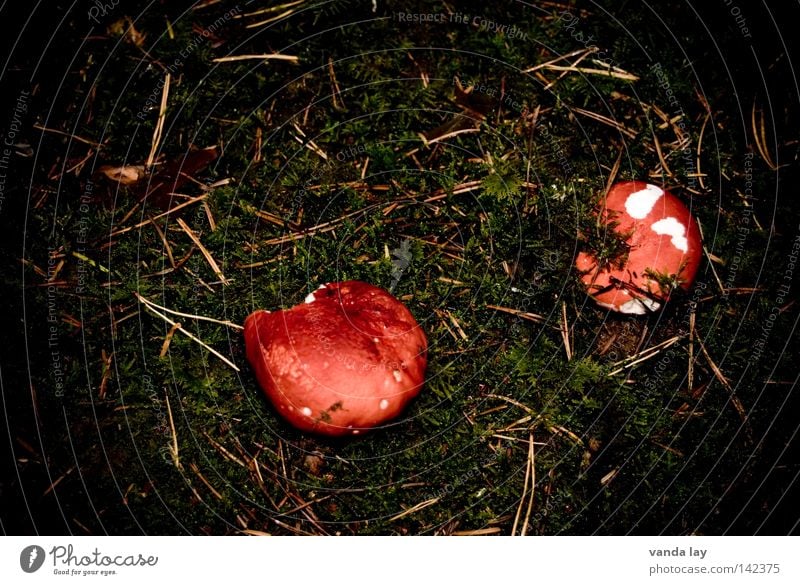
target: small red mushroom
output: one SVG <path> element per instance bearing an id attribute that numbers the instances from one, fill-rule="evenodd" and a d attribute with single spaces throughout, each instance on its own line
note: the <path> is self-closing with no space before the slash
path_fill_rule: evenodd
<path id="1" fill-rule="evenodd" d="M 603 206 L 602 221 L 609 223 L 616 222 L 615 233 L 627 239 L 628 254 L 620 263 L 601 266 L 592 254 L 585 252 L 578 253 L 576 264 L 589 293 L 601 307 L 622 313 L 641 314 L 659 309 L 674 287 L 689 288 L 694 280 L 702 256 L 702 244 L 697 222 L 681 201 L 674 195 L 654 185 L 639 181 L 617 182 L 610 190 Z"/>
<path id="2" fill-rule="evenodd" d="M 302 430 L 330 436 L 353 435 L 377 426 L 397 416 L 422 389 L 427 361 L 427 340 L 423 331 L 407 308 L 390 293 L 359 280 L 326 284 L 307 296 L 304 303 L 289 309 L 275 312 L 257 311 L 247 317 L 244 328 L 247 357 L 262 388 L 279 413 L 294 426 Z"/>

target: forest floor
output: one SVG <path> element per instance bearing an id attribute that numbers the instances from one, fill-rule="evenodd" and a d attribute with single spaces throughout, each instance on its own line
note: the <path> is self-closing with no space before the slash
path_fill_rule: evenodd
<path id="1" fill-rule="evenodd" d="M 34 15 L 7 53 L 4 157 L 0 220 L 9 245 L 3 247 L 6 348 L 1 358 L 4 411 L 15 461 L 1 481 L 3 529 L 10 533 L 147 534 L 659 534 L 786 533 L 797 530 L 797 512 L 787 512 L 798 475 L 797 299 L 800 208 L 797 203 L 798 89 L 785 39 L 762 6 L 736 16 L 722 3 L 702 10 L 682 1 L 660 2 L 658 11 L 624 2 L 590 3 L 296 1 L 281 4 L 214 2 L 133 9 L 124 3 L 108 10 Z M 355 438 L 329 440 L 295 431 L 274 412 L 247 365 L 241 331 L 191 314 L 241 324 L 252 310 L 290 308 L 324 282 L 360 279 L 394 291 L 424 327 L 430 344 L 427 384 L 402 417 L 387 427 Z M 573 264 L 579 250 L 602 248 L 609 240 L 592 211 L 613 182 L 635 178 L 664 186 L 689 206 L 702 228 L 705 254 L 693 288 L 675 292 L 663 310 L 644 316 L 612 315 L 589 299 Z M 141 298 L 182 313 L 180 331 L 146 308 Z M 232 363 L 227 363 L 182 333 L 189 332 Z"/>

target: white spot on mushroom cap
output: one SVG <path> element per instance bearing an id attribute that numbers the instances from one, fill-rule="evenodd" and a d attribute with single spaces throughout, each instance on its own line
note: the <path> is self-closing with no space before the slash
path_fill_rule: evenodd
<path id="1" fill-rule="evenodd" d="M 351 432 L 353 433 L 351 434 L 356 435 L 360 433 L 360 430 L 356 429 Z"/>
<path id="2" fill-rule="evenodd" d="M 305 298 L 305 302 L 306 304 L 310 304 L 312 303 L 316 300 L 314 294 L 315 293 L 309 293 Z"/>
<path id="3" fill-rule="evenodd" d="M 379 406 L 381 410 L 385 410 L 387 409 L 389 405 L 389 401 L 386 399 L 382 399 L 379 405 Z"/>
<path id="4" fill-rule="evenodd" d="M 305 416 L 311 416 L 312 412 L 311 408 L 307 407 L 303 407 L 301 410 L 302 414 Z"/>
<path id="5" fill-rule="evenodd" d="M 398 370 L 393 370 L 392 374 L 393 374 L 394 379 L 399 383 L 402 379 L 402 376 L 400 371 Z"/>
<path id="6" fill-rule="evenodd" d="M 674 246 L 685 253 L 688 251 L 688 241 L 686 237 L 686 226 L 673 217 L 668 217 L 655 222 L 651 225 L 651 229 L 656 233 L 660 235 L 667 235 L 671 236 L 671 241 Z"/>
<path id="7" fill-rule="evenodd" d="M 627 198 L 625 202 L 625 208 L 628 215 L 635 219 L 643 219 L 650 213 L 658 199 L 664 195 L 664 191 L 657 186 L 648 184 L 645 189 L 631 193 Z"/>

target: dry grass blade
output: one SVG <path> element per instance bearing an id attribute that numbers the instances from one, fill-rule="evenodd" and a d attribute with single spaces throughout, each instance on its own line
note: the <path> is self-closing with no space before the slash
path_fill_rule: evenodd
<path id="1" fill-rule="evenodd" d="M 687 387 L 690 394 L 693 390 L 694 384 L 694 341 L 696 318 L 696 313 L 692 311 L 689 317 L 689 335 L 688 358 L 687 381 Z"/>
<path id="2" fill-rule="evenodd" d="M 149 169 L 153 166 L 160 143 L 164 125 L 171 79 L 171 75 L 168 71 L 165 76 L 161 99 L 159 114 L 155 125 L 149 154 L 144 167 Z"/>
<path id="3" fill-rule="evenodd" d="M 697 175 L 700 186 L 704 190 L 706 187 L 703 179 L 704 175 L 701 169 L 701 161 L 702 145 L 705 129 L 711 117 L 710 111 L 706 116 L 700 130 L 698 138 L 696 153 L 696 161 Z"/>
<path id="4" fill-rule="evenodd" d="M 280 14 L 257 22 L 246 25 L 245 28 L 254 28 L 266 25 L 288 17 L 295 13 L 296 9 L 294 7 L 302 4 L 307 0 L 298 0 L 296 1 L 283 4 L 263 9 L 242 15 L 244 17 L 254 16 L 261 14 L 265 14 L 289 8 Z"/>
<path id="5" fill-rule="evenodd" d="M 752 442 L 752 431 L 748 422 L 747 412 L 743 404 L 736 394 L 733 388 L 718 366 L 711 357 L 698 333 L 695 331 L 694 335 L 696 338 L 701 351 L 710 367 L 715 377 L 729 393 L 730 399 L 742 422 L 746 427 L 748 437 Z"/>
<path id="6" fill-rule="evenodd" d="M 627 81 L 639 81 L 639 76 L 630 73 L 618 71 L 611 68 L 607 69 L 604 69 L 585 67 L 548 65 L 543 68 L 548 70 L 566 72 L 575 72 L 590 75 L 597 75 L 615 78 Z"/>
<path id="7" fill-rule="evenodd" d="M 624 152 L 624 148 L 620 148 L 618 155 L 612 168 L 609 174 L 605 185 L 603 201 L 605 204 L 605 195 L 607 195 L 615 181 L 619 171 L 621 164 L 622 159 Z M 601 216 L 605 210 L 603 209 L 597 218 L 598 226 L 600 225 Z"/>
<path id="8" fill-rule="evenodd" d="M 299 135 L 294 137 L 296 141 L 313 152 L 319 156 L 324 160 L 328 161 L 328 155 L 312 140 L 305 140 L 306 136 L 305 132 L 295 123 L 293 123 L 293 126 Z"/>
<path id="9" fill-rule="evenodd" d="M 572 357 L 572 352 L 570 338 L 570 329 L 567 316 L 567 311 L 566 302 L 562 302 L 561 333 L 566 353 L 567 361 L 571 361 Z"/>
<path id="10" fill-rule="evenodd" d="M 576 56 L 580 56 L 577 62 L 578 62 L 592 53 L 597 49 L 590 47 L 588 48 L 579 49 L 558 57 L 547 62 L 529 68 L 522 71 L 522 73 L 531 73 L 542 69 L 546 69 L 551 67 L 558 62 L 565 61 Z"/>
<path id="11" fill-rule="evenodd" d="M 240 15 L 236 15 L 232 18 L 244 18 L 262 15 L 263 14 L 267 14 L 288 8 L 290 8 L 306 2 L 306 0 L 295 0 L 295 1 L 282 4 L 274 6 L 271 6 L 246 13 Z"/>
<path id="12" fill-rule="evenodd" d="M 290 61 L 295 63 L 299 60 L 298 56 L 278 54 L 246 54 L 234 56 L 227 56 L 213 59 L 213 62 L 219 63 L 249 60 L 262 60 L 266 61 L 271 60 L 277 60 Z"/>
<path id="13" fill-rule="evenodd" d="M 765 118 L 762 110 L 757 122 L 756 105 L 754 101 L 752 110 L 751 119 L 755 145 L 761 157 L 771 170 L 777 170 L 778 167 L 772 158 L 767 145 Z"/>
<path id="14" fill-rule="evenodd" d="M 169 261 L 172 268 L 176 266 L 174 258 L 171 247 L 168 241 L 164 232 L 160 227 L 156 221 L 151 218 L 149 221 L 151 223 L 161 239 Z"/>
<path id="15" fill-rule="evenodd" d="M 483 181 L 478 180 L 474 181 L 471 181 L 454 186 L 451 192 L 441 189 L 438 190 L 430 197 L 423 200 L 427 203 L 446 198 L 450 194 L 455 195 L 470 192 L 481 188 L 482 182 Z"/>
<path id="16" fill-rule="evenodd" d="M 179 447 L 176 429 L 169 399 L 168 393 L 165 392 L 165 397 L 169 422 L 172 438 L 172 442 L 168 447 L 173 463 L 177 469 L 182 469 L 179 457 Z"/>
<path id="17" fill-rule="evenodd" d="M 615 478 L 619 471 L 619 468 L 614 468 L 603 476 L 600 480 L 600 484 L 603 486 L 607 485 Z"/>
<path id="18" fill-rule="evenodd" d="M 256 530 L 250 529 L 244 529 L 239 532 L 242 534 L 250 536 L 272 536 L 271 533 Z"/>
<path id="19" fill-rule="evenodd" d="M 654 346 L 648 348 L 611 365 L 617 368 L 608 374 L 609 377 L 613 376 L 640 363 L 649 360 L 668 347 L 679 341 L 684 336 L 680 335 L 676 335 Z"/>
<path id="20" fill-rule="evenodd" d="M 541 315 L 533 313 L 522 311 L 516 309 L 494 305 L 486 305 L 486 308 L 506 313 L 528 320 L 538 323 L 545 323 L 546 321 L 545 317 Z"/>
<path id="21" fill-rule="evenodd" d="M 703 246 L 704 253 L 709 260 L 708 265 L 709 266 L 721 293 L 725 296 L 725 287 L 722 282 L 718 274 L 714 265 L 714 261 L 715 257 L 710 254 L 705 246 Z M 702 225 L 698 222 L 698 227 L 701 234 L 701 239 L 703 239 L 703 230 Z"/>
<path id="22" fill-rule="evenodd" d="M 465 129 L 460 129 L 449 132 L 428 140 L 423 133 L 418 133 L 418 135 L 422 140 L 426 147 L 428 146 L 458 135 L 468 133 L 473 133 L 480 132 L 480 128 L 463 128 Z"/>
<path id="23" fill-rule="evenodd" d="M 455 531 L 451 534 L 454 536 L 483 536 L 501 533 L 502 532 L 501 528 L 497 527 L 489 527 L 473 530 Z"/>
<path id="24" fill-rule="evenodd" d="M 189 465 L 190 468 L 201 481 L 209 490 L 216 499 L 217 499 L 223 502 L 224 498 L 213 486 L 204 476 L 200 471 L 197 465 L 193 461 Z"/>
<path id="25" fill-rule="evenodd" d="M 628 128 L 622 124 L 608 117 L 592 111 L 577 107 L 569 107 L 570 111 L 577 113 L 611 127 L 615 129 L 625 136 L 631 139 L 635 138 L 637 134 L 636 132 Z"/>
<path id="26" fill-rule="evenodd" d="M 205 321 L 223 325 L 239 330 L 243 330 L 243 327 L 235 323 L 226 320 L 224 321 L 204 316 L 194 314 L 190 314 L 172 310 L 155 303 L 144 297 L 137 295 L 141 301 L 150 306 L 176 316 L 185 317 L 197 320 Z"/>
<path id="27" fill-rule="evenodd" d="M 241 371 L 234 363 L 217 351 L 189 332 L 187 331 L 178 324 L 177 330 L 197 343 L 213 354 L 237 372 Z M 169 324 L 174 326 L 177 323 L 154 308 L 144 301 L 144 298 L 137 293 L 133 293 L 148 310 Z"/>
<path id="28" fill-rule="evenodd" d="M 487 394 L 487 397 L 499 399 L 509 403 L 521 409 L 534 417 L 539 418 L 539 415 L 529 407 L 516 400 L 506 396 L 493 394 Z"/>
<path id="29" fill-rule="evenodd" d="M 573 432 L 566 428 L 560 425 L 555 425 L 548 427 L 548 430 L 555 435 L 563 435 L 567 437 L 574 442 L 577 446 L 584 446 L 583 440 L 577 435 Z"/>
<path id="30" fill-rule="evenodd" d="M 332 103 L 335 109 L 340 110 L 345 109 L 345 105 L 341 95 L 341 91 L 336 77 L 332 58 L 329 58 L 328 63 L 329 74 L 332 90 L 331 94 L 332 98 Z"/>
<path id="31" fill-rule="evenodd" d="M 45 127 L 35 123 L 32 127 L 43 132 L 47 132 L 56 134 L 64 136 L 76 141 L 93 146 L 100 149 L 103 145 L 94 141 L 80 137 L 80 136 L 55 129 Z"/>
<path id="32" fill-rule="evenodd" d="M 42 496 L 45 496 L 55 489 L 64 479 L 77 468 L 73 465 L 64 473 L 55 480 L 49 486 L 42 494 Z"/>
<path id="33" fill-rule="evenodd" d="M 460 323 L 453 314 L 448 311 L 445 311 L 450 321 L 456 329 L 458 333 L 462 340 L 467 341 L 469 340 L 469 338 L 463 329 Z"/>
<path id="34" fill-rule="evenodd" d="M 181 217 L 176 220 L 178 224 L 195 244 L 201 252 L 214 272 L 223 284 L 228 284 L 229 282 L 224 275 L 215 260 L 202 243 L 199 238 L 189 226 L 185 222 Z"/>
<path id="35" fill-rule="evenodd" d="M 292 234 L 264 241 L 262 245 L 276 245 L 298 240 L 313 236 L 319 233 L 324 233 L 332 231 L 347 220 L 367 213 L 371 210 L 380 206 L 376 204 L 344 215 L 339 218 L 312 227 L 304 230 L 300 233 Z"/>
<path id="36" fill-rule="evenodd" d="M 231 461 L 245 468 L 248 468 L 248 465 L 238 457 L 225 448 L 225 447 L 208 435 L 208 433 L 204 432 L 203 435 L 216 450 L 225 457 Z"/>
<path id="37" fill-rule="evenodd" d="M 170 329 L 167 334 L 164 340 L 159 356 L 161 358 L 165 357 L 169 349 L 170 344 L 174 334 L 176 330 L 177 330 L 181 327 L 181 323 L 175 323 Z"/>
<path id="38" fill-rule="evenodd" d="M 109 239 L 122 234 L 144 226 L 153 221 L 160 219 L 197 202 L 205 200 L 208 195 L 204 194 L 197 197 L 192 198 L 170 209 L 144 221 L 140 222 L 135 225 L 124 228 L 111 232 L 107 237 Z"/>
<path id="39" fill-rule="evenodd" d="M 295 500 L 300 500 L 302 503 L 294 508 L 293 508 L 283 513 L 286 515 L 294 514 L 307 508 L 313 505 L 327 500 L 334 496 L 331 494 L 314 499 L 307 502 L 303 502 L 299 496 L 294 497 Z"/>
<path id="40" fill-rule="evenodd" d="M 517 530 L 526 498 L 528 504 L 522 526 L 519 532 L 520 537 L 526 534 L 528 525 L 530 520 L 535 492 L 535 476 L 534 453 L 534 446 L 533 435 L 529 433 L 529 446 L 523 490 L 512 527 L 511 536 L 517 535 Z"/>
<path id="41" fill-rule="evenodd" d="M 320 233 L 324 233 L 332 231 L 348 220 L 368 213 L 373 210 L 383 207 L 387 209 L 396 209 L 401 205 L 419 203 L 419 197 L 410 197 L 395 201 L 369 205 L 363 208 L 343 215 L 336 219 L 307 228 L 300 232 L 266 240 L 260 245 L 277 245 L 310 237 Z M 452 195 L 461 194 L 480 189 L 482 182 L 477 180 L 454 186 L 451 190 L 439 189 L 432 195 L 421 199 L 425 204 L 444 199 Z M 348 186 L 357 189 L 359 184 L 345 183 L 336 186 Z M 375 190 L 376 186 L 371 189 Z"/>
<path id="42" fill-rule="evenodd" d="M 216 230 L 217 226 L 215 218 L 207 201 L 204 201 L 202 204 L 207 218 L 209 223 L 209 226 L 212 231 Z"/>
<path id="43" fill-rule="evenodd" d="M 670 177 L 672 177 L 673 173 L 669 167 L 667 162 L 663 154 L 660 142 L 654 130 L 653 130 L 652 134 L 655 148 L 660 162 L 663 174 L 665 174 Z"/>
<path id="44" fill-rule="evenodd" d="M 392 522 L 400 519 L 437 503 L 440 499 L 439 497 L 435 497 L 423 501 L 390 518 L 388 522 Z"/>

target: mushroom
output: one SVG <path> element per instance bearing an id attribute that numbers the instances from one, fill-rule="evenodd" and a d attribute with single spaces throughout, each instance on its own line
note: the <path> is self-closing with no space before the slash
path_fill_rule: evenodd
<path id="1" fill-rule="evenodd" d="M 601 264 L 592 253 L 580 252 L 576 260 L 576 266 L 589 293 L 600 306 L 618 312 L 630 314 L 642 314 L 660 309 L 675 287 L 688 289 L 693 282 L 701 260 L 702 248 L 700 233 L 696 220 L 680 200 L 668 191 L 654 185 L 639 181 L 618 182 L 611 188 L 604 202 L 601 221 L 611 225 L 615 233 L 625 239 L 627 254 L 622 259 Z"/>
<path id="2" fill-rule="evenodd" d="M 280 414 L 290 423 L 301 430 L 331 436 L 356 435 L 396 417 L 421 390 L 427 363 L 427 340 L 423 331 L 407 308 L 391 294 L 359 280 L 325 284 L 305 298 L 305 302 L 290 309 L 273 312 L 259 310 L 248 316 L 244 325 L 246 352 L 262 389 Z"/>

